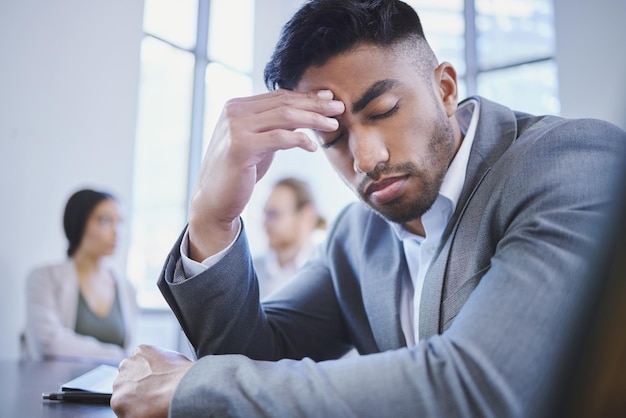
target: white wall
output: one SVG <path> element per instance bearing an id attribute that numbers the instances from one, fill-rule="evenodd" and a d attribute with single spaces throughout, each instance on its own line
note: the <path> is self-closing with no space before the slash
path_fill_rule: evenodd
<path id="1" fill-rule="evenodd" d="M 622 0 L 554 0 L 555 12 L 557 58 L 561 104 L 561 115 L 568 117 L 593 117 L 607 120 L 626 129 L 626 54 L 624 44 L 626 40 L 626 2 Z"/>
<path id="2" fill-rule="evenodd" d="M 2 237 L 0 241 L 0 321 L 2 329 L 0 341 L 0 359 L 18 357 L 18 336 L 23 324 L 25 276 L 34 265 L 63 260 L 66 242 L 62 228 L 62 213 L 65 202 L 72 192 L 83 186 L 108 189 L 120 198 L 126 212 L 130 214 L 131 191 L 139 66 L 139 55 L 143 2 L 139 0 L 86 1 L 82 0 L 22 0 L 0 2 L 0 143 L 0 230 Z M 126 240 L 113 262 L 124 272 Z"/>

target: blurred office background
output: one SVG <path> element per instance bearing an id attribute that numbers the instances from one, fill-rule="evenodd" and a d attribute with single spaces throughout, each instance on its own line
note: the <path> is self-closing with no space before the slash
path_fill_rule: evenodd
<path id="1" fill-rule="evenodd" d="M 301 4 L 301 0 L 135 0 L 87 1 L 0 0 L 0 281 L 2 288 L 0 295 L 0 359 L 19 358 L 18 337 L 23 327 L 25 275 L 35 266 L 64 259 L 65 241 L 61 224 L 63 205 L 72 192 L 82 187 L 108 189 L 121 198 L 125 215 L 125 232 L 113 264 L 119 272 L 127 275 L 137 287 L 142 308 L 139 341 L 184 351 L 185 345 L 177 324 L 156 289 L 155 282 L 168 251 L 185 224 L 187 202 L 212 127 L 226 98 L 265 91 L 262 72 L 282 25 Z M 626 129 L 626 57 L 622 44 L 626 36 L 626 3 L 622 0 L 418 0 L 410 1 L 420 13 L 429 40 L 439 59 L 453 62 L 459 74 L 462 97 L 477 93 L 523 111 L 605 119 Z M 261 181 L 244 215 L 253 252 L 262 251 L 265 245 L 260 216 L 265 197 L 275 179 L 289 173 L 310 180 L 325 217 L 331 221 L 339 209 L 355 198 L 336 178 L 320 151 L 314 154 L 295 150 L 279 154 L 267 177 Z"/>

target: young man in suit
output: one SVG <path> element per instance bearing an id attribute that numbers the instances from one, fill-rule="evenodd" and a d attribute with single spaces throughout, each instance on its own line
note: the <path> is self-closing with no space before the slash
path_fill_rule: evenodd
<path id="1" fill-rule="evenodd" d="M 271 93 L 228 101 L 211 140 L 192 199 L 188 225 L 167 260 L 158 284 L 200 357 L 195 363 L 177 354 L 145 346 L 121 363 L 111 405 L 120 416 L 311 416 L 498 416 L 532 416 L 557 366 L 587 276 L 588 256 L 597 244 L 604 217 L 615 197 L 615 176 L 625 152 L 626 134 L 608 123 L 590 120 L 571 120 L 520 113 L 476 96 L 458 104 L 456 72 L 451 64 L 437 61 L 426 41 L 418 17 L 408 5 L 394 0 L 316 0 L 306 3 L 285 26 L 265 74 Z M 266 173 L 275 152 L 296 147 L 311 151 L 321 146 L 339 176 L 363 201 L 348 206 L 334 223 L 320 252 L 281 289 L 260 305 L 256 278 L 240 216 L 256 183 Z M 317 143 L 297 128 L 313 129 Z M 342 358 L 353 347 L 362 355 Z"/>

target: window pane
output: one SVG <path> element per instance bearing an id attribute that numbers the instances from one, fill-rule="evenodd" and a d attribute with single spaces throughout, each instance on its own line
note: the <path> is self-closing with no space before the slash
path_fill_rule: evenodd
<path id="1" fill-rule="evenodd" d="M 243 72 L 250 72 L 252 68 L 253 52 L 254 12 L 254 0 L 213 0 L 211 3 L 209 29 L 209 37 L 208 52 L 209 60 L 221 62 L 225 65 Z"/>
<path id="2" fill-rule="evenodd" d="M 553 9 L 551 0 L 476 0 L 476 22 L 478 63 L 480 68 L 487 68 L 552 56 L 554 52 L 554 42 Z"/>
<path id="3" fill-rule="evenodd" d="M 144 31 L 184 48 L 190 49 L 195 46 L 197 20 L 198 0 L 145 0 L 144 11 Z"/>
<path id="4" fill-rule="evenodd" d="M 500 102 L 513 109 L 536 114 L 558 114 L 560 110 L 560 105 L 558 97 L 557 78 L 557 69 L 556 64 L 553 60 L 518 66 L 507 69 L 482 73 L 478 76 L 478 94 L 492 100 Z"/>
<path id="5" fill-rule="evenodd" d="M 163 303 L 154 285 L 166 256 L 186 220 L 186 199 L 192 81 L 194 60 L 191 53 L 174 48 L 151 37 L 144 37 L 141 50 L 141 66 L 133 193 L 133 209 L 130 250 L 128 260 L 128 275 L 136 283 L 140 305 L 147 306 Z"/>
<path id="6" fill-rule="evenodd" d="M 206 101 L 204 129 L 204 150 L 210 139 L 216 123 L 225 102 L 231 98 L 248 96 L 252 94 L 252 80 L 250 76 L 235 72 L 227 68 L 220 64 L 214 63 L 207 66 L 206 77 Z"/>

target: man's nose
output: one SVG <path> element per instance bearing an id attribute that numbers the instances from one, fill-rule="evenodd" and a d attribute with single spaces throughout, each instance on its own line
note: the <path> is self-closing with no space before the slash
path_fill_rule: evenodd
<path id="1" fill-rule="evenodd" d="M 353 159 L 353 168 L 356 173 L 367 173 L 376 169 L 379 165 L 387 163 L 389 158 L 389 152 L 382 136 L 375 132 L 364 130 L 352 134 L 349 140 Z"/>

